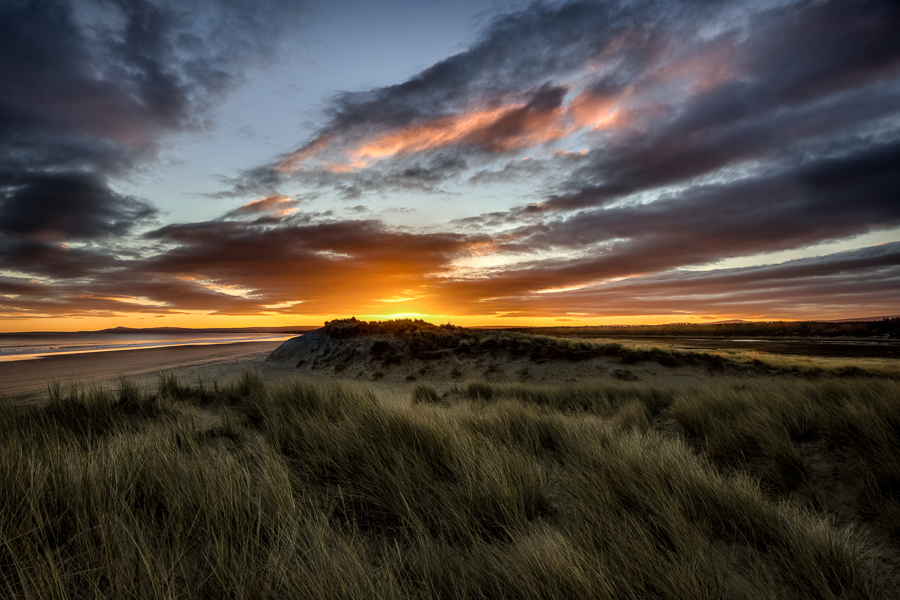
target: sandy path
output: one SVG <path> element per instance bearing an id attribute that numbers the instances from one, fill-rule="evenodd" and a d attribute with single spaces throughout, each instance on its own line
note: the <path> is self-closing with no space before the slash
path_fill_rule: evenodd
<path id="1" fill-rule="evenodd" d="M 264 342 L 246 342 L 227 344 L 182 346 L 49 356 L 35 360 L 0 362 L 0 395 L 16 396 L 22 399 L 37 395 L 46 395 L 47 384 L 53 380 L 65 383 L 76 381 L 99 384 L 105 384 L 123 375 L 131 377 L 142 383 L 154 380 L 158 371 L 172 371 L 182 378 L 226 379 L 238 375 L 242 369 L 259 363 L 282 342 L 276 341 Z"/>

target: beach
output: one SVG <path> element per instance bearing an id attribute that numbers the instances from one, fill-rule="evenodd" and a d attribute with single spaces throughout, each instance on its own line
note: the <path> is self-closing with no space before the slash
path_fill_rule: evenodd
<path id="1" fill-rule="evenodd" d="M 0 362 L 0 395 L 22 401 L 46 398 L 47 385 L 56 380 L 64 385 L 77 381 L 81 385 L 108 385 L 124 375 L 142 384 L 152 383 L 160 371 L 172 372 L 186 381 L 207 380 L 226 380 L 239 374 L 242 369 L 261 367 L 266 356 L 280 345 L 281 341 L 227 343 L 225 344 L 195 345 L 57 355 L 51 355 L 35 360 Z"/>

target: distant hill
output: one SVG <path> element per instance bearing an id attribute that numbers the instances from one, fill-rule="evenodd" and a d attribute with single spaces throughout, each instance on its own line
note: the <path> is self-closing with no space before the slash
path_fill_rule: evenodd
<path id="1" fill-rule="evenodd" d="M 747 321 L 742 319 L 730 319 L 732 320 L 727 320 L 715 321 L 701 324 L 704 325 L 731 324 L 740 323 L 751 323 L 751 321 Z"/>

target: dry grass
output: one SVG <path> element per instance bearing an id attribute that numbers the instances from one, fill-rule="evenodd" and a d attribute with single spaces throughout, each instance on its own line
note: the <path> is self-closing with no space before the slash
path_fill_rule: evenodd
<path id="1" fill-rule="evenodd" d="M 45 598 L 885 598 L 894 590 L 869 558 L 865 540 L 802 501 L 802 477 L 795 477 L 789 447 L 796 438 L 823 435 L 868 468 L 873 520 L 895 527 L 898 393 L 896 382 L 822 381 L 762 389 L 695 390 L 689 393 L 630 383 L 606 382 L 574 387 L 469 383 L 448 399 L 425 384 L 415 386 L 411 405 L 383 405 L 367 388 L 341 384 L 323 386 L 302 380 L 276 388 L 247 372 L 232 385 L 188 386 L 162 375 L 154 392 L 143 391 L 123 379 L 115 390 L 52 387 L 50 404 L 37 408 L 4 407 L 0 425 L 0 587 L 5 597 Z M 685 429 L 684 436 L 656 434 L 651 422 L 669 411 Z M 221 416 L 211 428 L 199 425 L 198 407 Z M 761 457 L 738 451 L 753 446 Z"/>
<path id="2" fill-rule="evenodd" d="M 853 380 L 832 378 L 818 381 L 788 381 L 765 387 L 741 385 L 699 389 L 680 397 L 672 406 L 672 413 L 694 445 L 723 468 L 740 470 L 758 478 L 764 487 L 776 493 L 798 495 L 813 506 L 822 500 L 811 487 L 797 447 L 798 442 L 821 440 L 825 446 L 850 461 L 864 485 L 863 497 L 859 499 L 864 510 L 900 544 L 900 385 L 897 381 L 864 379 Z"/>

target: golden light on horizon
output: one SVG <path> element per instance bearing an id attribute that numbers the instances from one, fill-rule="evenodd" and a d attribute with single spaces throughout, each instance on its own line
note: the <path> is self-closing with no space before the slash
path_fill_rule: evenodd
<path id="1" fill-rule="evenodd" d="M 383 321 L 401 319 L 421 319 L 434 324 L 449 323 L 469 327 L 539 327 L 620 325 L 633 326 L 692 322 L 701 323 L 739 319 L 747 321 L 771 321 L 767 317 L 729 314 L 677 315 L 670 314 L 602 317 L 568 314 L 545 316 L 518 316 L 500 313 L 489 315 L 459 315 L 413 311 L 367 311 L 314 315 L 263 314 L 253 315 L 217 315 L 202 311 L 182 311 L 178 314 L 166 314 L 120 313 L 100 316 L 92 315 L 61 317 L 46 315 L 39 317 L 5 318 L 0 321 L 0 330 L 8 333 L 23 332 L 60 332 L 93 331 L 121 326 L 132 328 L 177 327 L 193 329 L 216 328 L 273 327 L 320 327 L 327 321 L 353 317 L 366 321 Z M 776 319 L 790 321 L 804 319 Z"/>

